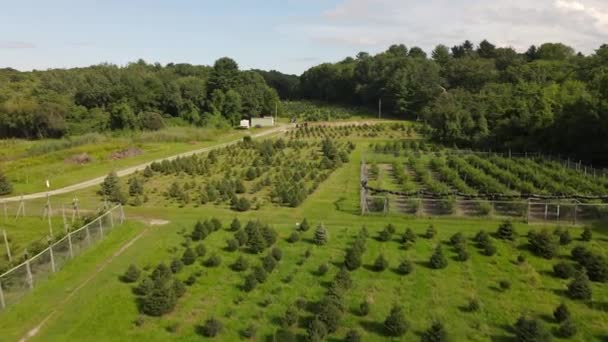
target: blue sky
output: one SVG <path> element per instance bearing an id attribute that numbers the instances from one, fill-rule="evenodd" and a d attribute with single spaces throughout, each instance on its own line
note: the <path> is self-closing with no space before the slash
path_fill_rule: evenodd
<path id="1" fill-rule="evenodd" d="M 0 8 L 0 67 L 11 67 L 22 70 L 83 66 L 105 62 L 122 64 L 142 58 L 149 62 L 186 62 L 196 64 L 212 64 L 218 57 L 229 56 L 235 59 L 243 69 L 255 68 L 272 69 L 299 74 L 307 68 L 324 61 L 336 61 L 361 51 L 375 53 L 383 50 L 393 43 L 403 43 L 409 46 L 417 45 L 428 51 L 440 43 L 452 45 L 468 38 L 476 42 L 486 38 L 499 45 L 508 45 L 520 50 L 545 41 L 562 41 L 587 54 L 608 41 L 608 4 L 601 0 L 497 0 L 490 2 L 482 0 L 251 0 L 220 1 L 168 0 L 99 1 L 86 0 L 5 0 Z"/>

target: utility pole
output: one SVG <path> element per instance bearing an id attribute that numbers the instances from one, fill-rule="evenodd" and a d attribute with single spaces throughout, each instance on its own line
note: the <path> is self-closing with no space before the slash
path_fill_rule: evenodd
<path id="1" fill-rule="evenodd" d="M 378 105 L 378 119 L 381 119 L 381 107 L 382 105 L 381 98 L 379 98 Z"/>

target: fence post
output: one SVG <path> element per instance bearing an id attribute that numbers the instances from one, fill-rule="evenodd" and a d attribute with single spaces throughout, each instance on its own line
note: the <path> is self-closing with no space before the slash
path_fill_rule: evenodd
<path id="1" fill-rule="evenodd" d="M 113 229 L 114 225 L 114 221 L 113 210 L 110 210 L 109 213 L 110 221 L 110 225 Z"/>
<path id="2" fill-rule="evenodd" d="M 31 272 L 30 263 L 30 259 L 26 249 L 25 253 L 26 251 L 27 258 L 25 264 L 26 264 L 27 280 L 26 280 L 31 290 L 33 287 L 33 277 Z"/>
<path id="3" fill-rule="evenodd" d="M 574 209 L 574 213 L 573 222 L 575 226 L 577 223 L 577 212 L 578 204 L 575 204 Z"/>
<path id="4" fill-rule="evenodd" d="M 527 204 L 526 223 L 528 223 L 529 225 L 530 220 L 531 204 L 530 198 L 529 197 L 527 201 L 528 206 Z"/>
<path id="5" fill-rule="evenodd" d="M 3 230 L 3 234 L 6 250 L 6 252 L 10 263 L 12 260 L 12 256 L 10 251 L 10 247 L 8 243 L 7 235 L 6 234 L 6 230 Z"/>
<path id="6" fill-rule="evenodd" d="M 124 210 L 124 208 L 121 204 L 120 206 L 120 210 L 121 214 L 120 219 L 120 224 L 123 224 L 125 219 Z"/>
<path id="7" fill-rule="evenodd" d="M 85 228 L 86 232 L 87 245 L 90 246 L 91 242 L 90 234 L 89 230 L 89 226 L 88 224 Z"/>
<path id="8" fill-rule="evenodd" d="M 545 202 L 544 220 L 546 221 L 548 216 L 548 204 L 549 203 Z"/>
<path id="9" fill-rule="evenodd" d="M 68 233 L 68 240 L 69 248 L 70 258 L 73 258 L 74 257 L 73 252 L 72 242 L 71 237 L 72 233 L 70 233 L 72 232 Z"/>
<path id="10" fill-rule="evenodd" d="M 51 265 L 51 269 L 54 274 L 56 271 L 55 263 L 54 259 L 54 255 L 52 247 L 52 246 L 53 245 L 49 246 L 50 257 Z"/>
<path id="11" fill-rule="evenodd" d="M 557 216 L 557 220 L 559 223 L 560 217 L 560 204 L 558 199 L 557 210 L 556 212 Z"/>
<path id="12" fill-rule="evenodd" d="M 101 236 L 102 239 L 103 237 L 103 228 L 102 217 L 104 216 L 102 216 L 98 218 L 99 223 L 99 227 Z"/>
<path id="13" fill-rule="evenodd" d="M 6 305 L 3 292 L 1 280 L 0 278 L 0 308 L 5 309 L 6 307 Z"/>

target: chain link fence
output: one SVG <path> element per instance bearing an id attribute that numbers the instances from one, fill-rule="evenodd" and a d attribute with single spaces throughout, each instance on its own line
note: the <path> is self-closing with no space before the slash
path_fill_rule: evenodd
<path id="1" fill-rule="evenodd" d="M 125 220 L 123 207 L 119 205 L 104 213 L 82 227 L 67 234 L 61 239 L 52 244 L 41 252 L 29 258 L 0 276 L 0 310 L 17 302 L 20 298 L 61 268 L 71 259 L 77 256 L 97 242 L 101 240 L 111 231 Z"/>

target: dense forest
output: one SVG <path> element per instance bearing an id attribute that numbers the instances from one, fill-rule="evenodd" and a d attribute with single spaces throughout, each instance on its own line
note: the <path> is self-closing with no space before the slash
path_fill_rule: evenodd
<path id="1" fill-rule="evenodd" d="M 304 98 L 376 107 L 381 99 L 383 111 L 401 117 L 424 120 L 428 125 L 433 138 L 448 145 L 464 146 L 488 149 L 523 151 L 541 151 L 603 165 L 608 165 L 608 62 L 608 45 L 603 45 L 591 55 L 585 56 L 560 43 L 546 43 L 539 46 L 531 46 L 524 54 L 507 47 L 497 47 L 484 39 L 477 47 L 469 41 L 451 48 L 441 45 L 437 46 L 429 57 L 421 48 L 394 44 L 388 50 L 373 56 L 361 51 L 355 58 L 349 57 L 337 63 L 326 63 L 311 68 L 301 75 L 296 95 Z"/>
<path id="2" fill-rule="evenodd" d="M 178 124 L 210 125 L 235 124 L 240 118 L 274 113 L 275 105 L 279 100 L 276 90 L 268 86 L 260 74 L 253 71 L 240 71 L 236 62 L 229 58 L 220 58 L 213 67 L 184 64 L 148 64 L 141 60 L 123 67 L 105 64 L 82 68 L 66 69 L 54 69 L 46 71 L 21 72 L 11 69 L 0 69 L 0 137 L 23 137 L 27 138 L 58 137 L 96 131 L 131 129 L 159 129 L 169 121 Z"/>

